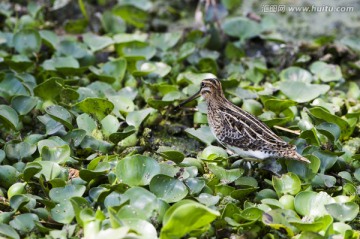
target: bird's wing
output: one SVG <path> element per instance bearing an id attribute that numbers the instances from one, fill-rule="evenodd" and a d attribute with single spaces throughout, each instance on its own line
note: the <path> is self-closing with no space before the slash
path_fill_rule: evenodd
<path id="1" fill-rule="evenodd" d="M 255 117 L 248 113 L 237 107 L 232 107 L 221 110 L 221 116 L 225 124 L 223 128 L 224 135 L 222 140 L 224 143 L 239 147 L 258 148 L 279 148 L 286 147 L 289 145 L 274 133 L 262 122 Z"/>

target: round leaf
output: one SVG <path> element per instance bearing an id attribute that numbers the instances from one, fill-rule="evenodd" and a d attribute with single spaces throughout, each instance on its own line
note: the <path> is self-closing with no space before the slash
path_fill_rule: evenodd
<path id="1" fill-rule="evenodd" d="M 30 29 L 25 29 L 20 31 L 15 34 L 13 40 L 13 44 L 17 52 L 21 53 L 19 54 L 29 55 L 37 53 L 40 49 L 41 45 L 41 37 L 38 31 Z"/>
<path id="2" fill-rule="evenodd" d="M 159 165 L 156 160 L 149 157 L 139 155 L 135 155 L 130 157 L 125 158 L 118 162 L 116 169 L 116 174 L 120 182 L 127 184 L 131 186 L 144 185 L 148 185 L 153 177 L 159 173 L 160 169 Z"/>
<path id="3" fill-rule="evenodd" d="M 150 191 L 154 193 L 158 198 L 160 198 L 169 203 L 173 202 L 177 202 L 184 198 L 188 193 L 188 191 L 185 185 L 179 180 L 172 177 L 170 177 L 166 175 L 157 175 L 151 180 L 150 185 Z"/>

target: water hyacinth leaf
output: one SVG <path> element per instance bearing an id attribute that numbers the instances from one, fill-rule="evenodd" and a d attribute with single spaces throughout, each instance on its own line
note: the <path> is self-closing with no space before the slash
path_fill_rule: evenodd
<path id="1" fill-rule="evenodd" d="M 290 67 L 280 72 L 280 75 L 279 76 L 281 81 L 286 81 L 287 83 L 294 82 L 310 83 L 312 81 L 312 77 L 310 73 L 308 71 L 303 69 L 299 67 Z"/>
<path id="2" fill-rule="evenodd" d="M 24 181 L 29 182 L 31 178 L 39 172 L 40 172 L 42 168 L 40 164 L 35 162 L 32 162 L 27 164 L 23 172 L 23 177 Z"/>
<path id="3" fill-rule="evenodd" d="M 263 211 L 258 208 L 254 207 L 250 207 L 245 209 L 244 210 L 239 212 L 238 215 L 245 220 L 250 221 L 256 221 L 262 216 L 263 212 Z"/>
<path id="4" fill-rule="evenodd" d="M 62 146 L 50 147 L 46 146 L 42 147 L 41 150 L 41 155 L 43 160 L 46 161 L 50 161 L 55 162 L 60 164 L 65 163 L 68 159 L 69 161 L 71 151 L 70 150 L 70 146 L 68 145 L 64 145 Z"/>
<path id="5" fill-rule="evenodd" d="M 185 83 L 189 84 L 193 84 L 197 86 L 198 87 L 200 87 L 200 82 L 201 84 L 202 80 L 210 78 L 217 78 L 214 74 L 208 73 L 200 73 L 187 72 L 179 74 L 176 80 L 178 84 Z"/>
<path id="6" fill-rule="evenodd" d="M 164 33 L 154 33 L 150 35 L 149 40 L 152 45 L 164 51 L 165 51 L 173 47 L 177 44 L 181 37 L 182 33 L 180 32 L 168 32 Z"/>
<path id="7" fill-rule="evenodd" d="M 176 203 L 167 210 L 163 219 L 163 226 L 160 233 L 160 238 L 165 239 L 176 238 L 180 238 L 184 236 L 192 231 L 199 229 L 207 225 L 216 219 L 220 214 L 219 212 L 211 209 L 199 203 L 195 202 L 191 200 L 183 200 L 177 203 Z M 183 225 L 179 229 L 179 225 Z"/>
<path id="8" fill-rule="evenodd" d="M 205 181 L 200 179 L 194 178 L 189 178 L 185 180 L 186 187 L 187 186 L 189 188 L 189 192 L 192 196 L 193 195 L 200 193 L 201 191 L 205 186 Z M 199 199 L 197 200 L 200 202 L 202 202 Z M 215 203 L 216 204 L 211 204 L 213 205 L 217 204 Z M 207 195 L 209 195 L 208 193 Z M 211 194 L 210 196 L 212 196 Z M 204 201 L 206 201 L 205 199 Z M 209 206 L 208 204 L 207 206 Z M 200 198 L 200 195 L 199 196 Z"/>
<path id="9" fill-rule="evenodd" d="M 124 219 L 120 220 L 125 224 L 125 226 L 131 229 L 131 231 L 135 231 L 141 238 L 146 239 L 150 239 L 157 238 L 157 232 L 154 226 L 150 223 L 145 220 L 143 220 L 135 218 L 127 218 L 129 219 Z M 118 236 L 117 234 L 116 237 Z"/>
<path id="10" fill-rule="evenodd" d="M 97 129 L 97 124 L 95 120 L 87 114 L 86 113 L 80 114 L 82 115 L 77 116 L 76 121 L 79 128 L 85 130 L 87 135 L 92 135 L 93 131 Z"/>
<path id="11" fill-rule="evenodd" d="M 14 228 L 6 224 L 2 223 L 0 223 L 0 235 L 7 237 L 5 238 L 16 239 L 20 239 L 20 237 Z"/>
<path id="12" fill-rule="evenodd" d="M 339 126 L 337 124 L 326 122 L 324 122 L 316 126 L 316 129 L 321 133 L 327 137 L 331 142 L 336 142 L 339 138 L 341 134 L 341 130 Z"/>
<path id="13" fill-rule="evenodd" d="M 337 116 L 330 113 L 326 110 L 324 108 L 318 107 L 314 107 L 310 109 L 309 110 L 310 114 L 316 118 L 324 121 L 330 123 L 332 123 L 336 124 L 340 127 L 341 131 L 341 137 L 346 139 L 347 137 L 351 135 L 353 129 L 350 126 L 348 122 Z"/>
<path id="14" fill-rule="evenodd" d="M 297 175 L 293 173 L 289 172 L 290 173 L 284 174 L 280 177 L 273 176 L 272 179 L 273 186 L 278 195 L 289 194 L 296 195 L 301 189 L 301 182 Z"/>
<path id="15" fill-rule="evenodd" d="M 224 184 L 228 184 L 233 182 L 239 178 L 240 177 L 241 177 L 244 171 L 244 170 L 239 168 L 235 169 L 231 169 L 227 170 L 214 164 L 208 164 L 208 167 L 211 172 Z"/>
<path id="16" fill-rule="evenodd" d="M 216 195 L 216 196 L 206 193 L 201 193 L 196 199 L 201 203 L 205 205 L 206 206 L 211 206 L 215 205 L 219 202 L 220 198 L 220 196 Z"/>
<path id="17" fill-rule="evenodd" d="M 75 105 L 76 107 L 85 113 L 92 115 L 98 120 L 101 120 L 111 113 L 114 107 L 113 103 L 105 99 L 99 98 L 86 98 L 80 102 Z"/>
<path id="18" fill-rule="evenodd" d="M 1 165 L 0 168 L 0 186 L 5 188 L 7 189 L 17 181 L 17 171 L 14 167 L 7 165 Z"/>
<path id="19" fill-rule="evenodd" d="M 99 176 L 104 175 L 109 171 L 111 167 L 109 163 L 110 162 L 99 162 L 95 168 L 93 169 L 85 169 L 81 170 L 79 175 L 81 179 L 85 180 L 85 181 L 89 182 L 93 179 Z"/>
<path id="20" fill-rule="evenodd" d="M 83 37 L 84 43 L 88 45 L 92 52 L 95 52 L 103 49 L 107 47 L 112 44 L 113 44 L 113 39 L 107 36 L 100 36 L 90 33 L 85 33 L 87 34 L 83 34 Z"/>
<path id="21" fill-rule="evenodd" d="M 162 78 L 169 74 L 171 71 L 172 67 L 168 65 L 163 62 L 154 62 L 155 70 L 151 72 L 149 76 L 154 77 L 158 77 Z"/>
<path id="22" fill-rule="evenodd" d="M 185 155 L 181 152 L 173 149 L 169 147 L 164 146 L 160 146 L 157 151 L 157 153 L 158 153 L 165 158 L 172 161 L 176 163 L 180 163 L 185 157 Z"/>
<path id="23" fill-rule="evenodd" d="M 318 77 L 321 81 L 325 82 L 338 81 L 342 78 L 342 75 L 340 67 L 337 65 L 328 64 L 324 62 L 318 61 L 316 61 L 310 65 L 310 69 L 313 74 Z"/>
<path id="24" fill-rule="evenodd" d="M 76 59 L 72 56 L 67 56 L 65 57 L 54 57 L 50 59 L 43 62 L 42 67 L 46 70 L 52 71 L 64 69 L 64 70 L 68 69 L 72 69 L 74 72 L 74 69 L 76 69 L 80 67 L 80 65 L 77 59 Z"/>
<path id="25" fill-rule="evenodd" d="M 185 132 L 189 134 L 197 139 L 201 141 L 207 145 L 212 145 L 210 144 L 216 140 L 211 131 L 209 127 L 207 126 L 201 126 L 201 127 L 197 129 L 191 128 L 186 129 Z"/>
<path id="26" fill-rule="evenodd" d="M 243 200 L 247 198 L 246 197 L 250 194 L 254 192 L 259 188 L 256 187 L 247 187 L 249 188 L 237 189 L 235 190 L 230 193 L 230 196 L 235 199 L 239 200 Z"/>
<path id="27" fill-rule="evenodd" d="M 312 221 L 308 222 L 299 220 L 294 220 L 290 221 L 291 225 L 295 226 L 298 229 L 302 231 L 315 232 L 325 231 L 325 230 L 329 228 L 329 227 L 333 222 L 333 218 L 329 215 L 324 215 L 324 216 L 316 218 Z M 310 237 L 305 237 L 308 238 L 312 238 Z"/>
<path id="28" fill-rule="evenodd" d="M 17 215 L 13 220 L 9 222 L 10 227 L 11 226 L 22 233 L 28 233 L 32 231 L 35 227 L 35 221 L 39 221 L 39 219 L 37 215 L 32 213 L 25 213 L 23 214 Z"/>
<path id="29" fill-rule="evenodd" d="M 67 186 L 63 187 L 52 188 L 49 193 L 49 197 L 54 201 L 57 202 L 61 202 L 65 200 L 67 200 L 73 197 L 81 197 L 85 191 L 85 186 L 81 185 L 65 185 Z"/>
<path id="30" fill-rule="evenodd" d="M 223 29 L 226 34 L 233 37 L 237 37 L 243 40 L 259 35 L 261 32 L 261 27 L 258 23 L 247 18 L 241 17 L 236 17 L 232 18 L 226 19 L 222 26 Z"/>
<path id="31" fill-rule="evenodd" d="M 178 61 L 182 61 L 183 60 L 195 52 L 196 49 L 196 45 L 192 42 L 187 42 L 185 43 L 180 47 L 178 57 Z"/>
<path id="32" fill-rule="evenodd" d="M 129 186 L 148 185 L 152 178 L 160 172 L 160 167 L 156 160 L 152 158 L 144 156 L 138 155 L 133 156 L 124 158 L 118 164 L 116 168 L 116 175 L 119 181 L 126 184 L 131 185 Z"/>
<path id="33" fill-rule="evenodd" d="M 14 97 L 13 97 L 11 101 L 11 106 L 17 111 L 19 115 L 25 115 L 29 113 L 36 105 L 38 102 L 39 101 L 35 98 L 30 96 L 22 95 L 18 95 Z"/>
<path id="34" fill-rule="evenodd" d="M 109 137 L 109 139 L 112 143 L 117 144 L 122 140 L 135 133 L 136 131 L 135 127 L 133 126 L 128 126 L 121 132 L 112 133 Z"/>
<path id="35" fill-rule="evenodd" d="M 94 67 L 90 67 L 89 70 L 99 78 L 100 80 L 108 83 L 121 82 L 124 77 L 126 71 L 127 65 L 127 61 L 123 58 L 119 58 L 108 62 L 102 65 L 100 69 L 98 69 Z"/>
<path id="36" fill-rule="evenodd" d="M 132 5 L 122 5 L 124 6 L 120 6 L 113 8 L 112 13 L 117 16 L 121 17 L 125 22 L 135 26 L 135 27 L 140 28 L 144 28 L 146 23 L 148 22 L 148 13 L 145 11 L 139 8 Z"/>
<path id="37" fill-rule="evenodd" d="M 27 55 L 31 55 L 35 54 L 40 50 L 41 44 L 41 37 L 38 31 L 30 29 L 23 29 L 16 33 L 15 34 L 13 40 L 13 44 L 17 52 L 21 54 Z"/>
<path id="38" fill-rule="evenodd" d="M 0 120 L 5 126 L 13 129 L 16 130 L 20 127 L 19 122 L 19 117 L 17 112 L 11 107 L 7 105 L 0 105 Z"/>
<path id="39" fill-rule="evenodd" d="M 30 198 L 26 195 L 22 194 L 18 195 L 14 195 L 10 200 L 10 205 L 11 207 L 15 212 L 22 208 L 27 204 L 30 202 Z"/>
<path id="40" fill-rule="evenodd" d="M 287 235 L 291 237 L 292 236 L 297 232 L 297 230 L 294 226 L 289 223 L 289 221 L 299 219 L 298 215 L 292 210 L 280 209 L 276 209 L 268 212 L 264 213 L 262 219 L 263 223 L 277 230 L 282 229 L 286 231 Z"/>
<path id="41" fill-rule="evenodd" d="M 39 84 L 34 88 L 34 92 L 35 96 L 37 96 L 45 100 L 51 100 L 56 98 L 60 93 L 63 88 L 63 79 L 57 77 L 53 77 Z"/>
<path id="42" fill-rule="evenodd" d="M 149 115 L 155 111 L 154 109 L 150 108 L 146 108 L 146 109 L 135 111 L 129 113 L 126 118 L 126 122 L 131 126 L 133 126 L 137 129 L 139 128 L 141 124 Z"/>
<path id="43" fill-rule="evenodd" d="M 154 193 L 157 197 L 163 200 L 168 203 L 177 202 L 181 200 L 187 196 L 188 192 L 188 190 L 184 184 L 184 183 L 179 180 L 172 177 L 170 177 L 166 175 L 157 175 L 152 178 L 152 179 L 149 186 L 150 187 L 150 191 Z"/>
<path id="44" fill-rule="evenodd" d="M 34 154 L 36 150 L 36 146 L 31 144 L 27 142 L 23 142 L 15 143 L 10 142 L 5 145 L 5 150 L 7 158 L 12 159 L 16 159 L 20 161 L 23 159 L 29 158 L 32 154 Z"/>
<path id="45" fill-rule="evenodd" d="M 84 57 L 87 53 L 87 49 L 85 44 L 72 40 L 64 40 L 60 42 L 60 43 L 57 50 L 59 52 L 63 55 L 67 56 L 71 56 L 75 58 L 76 59 L 80 59 Z"/>
<path id="46" fill-rule="evenodd" d="M 116 44 L 116 50 L 119 56 L 122 56 L 129 60 L 150 60 L 156 53 L 156 48 L 147 44 L 148 43 L 142 42 L 130 42 L 128 43 L 120 44 Z"/>
<path id="47" fill-rule="evenodd" d="M 345 203 L 333 203 L 325 205 L 326 210 L 327 210 L 332 217 L 336 220 L 341 221 L 339 222 L 351 221 L 358 215 L 359 211 L 359 206 L 357 203 L 353 202 L 347 202 Z"/>
<path id="48" fill-rule="evenodd" d="M 306 158 L 310 160 L 311 164 L 305 164 L 299 161 L 291 160 L 287 161 L 286 163 L 288 171 L 289 171 L 297 175 L 304 180 L 308 182 L 309 181 L 314 177 L 318 171 L 320 167 L 321 162 L 319 158 L 313 155 L 306 155 Z"/>
<path id="49" fill-rule="evenodd" d="M 209 145 L 211 146 L 208 146 L 201 152 L 200 157 L 203 159 L 209 160 L 213 160 L 219 158 L 227 158 L 228 156 L 228 155 L 225 149 L 215 146 Z"/>
<path id="50" fill-rule="evenodd" d="M 3 77 L 0 78 L 4 78 L 0 81 L 0 96 L 9 101 L 15 96 L 18 95 L 29 95 L 29 94 L 26 88 L 23 84 L 18 78 L 13 75 L 9 74 L 8 74 Z"/>
<path id="51" fill-rule="evenodd" d="M 44 176 L 46 181 L 49 181 L 56 178 L 64 176 L 63 168 L 59 166 L 60 165 L 56 163 L 51 161 L 39 161 L 38 164 L 40 164 L 41 168 L 41 171 L 38 172 L 35 176 L 35 177 L 40 178 L 43 174 Z"/>
<path id="52" fill-rule="evenodd" d="M 151 62 L 138 62 L 136 65 L 136 69 L 133 70 L 132 73 L 133 76 L 138 77 L 149 75 L 150 73 L 155 72 L 157 68 L 155 64 Z"/>
<path id="53" fill-rule="evenodd" d="M 326 209 L 325 205 L 333 203 L 335 203 L 335 199 L 330 196 L 325 192 L 321 192 L 317 193 L 312 191 L 303 191 L 296 195 L 295 198 L 294 204 L 296 212 L 303 216 L 320 217 L 329 214 Z"/>
<path id="54" fill-rule="evenodd" d="M 118 120 L 115 116 L 111 115 L 107 115 L 104 119 L 101 120 L 102 130 L 101 128 L 102 133 L 106 136 L 108 136 L 113 133 L 117 132 L 117 131 L 120 126 L 120 124 Z"/>
<path id="55" fill-rule="evenodd" d="M 270 111 L 272 111 L 276 113 L 280 113 L 292 106 L 295 106 L 297 103 L 295 101 L 282 99 L 278 99 L 274 97 L 260 96 L 261 100 L 263 103 L 264 104 L 264 108 Z"/>
<path id="56" fill-rule="evenodd" d="M 321 162 L 320 167 L 320 173 L 324 173 L 325 171 L 329 169 L 335 164 L 338 159 L 338 156 L 334 153 L 330 151 L 318 150 L 317 150 L 313 152 L 313 155 L 320 159 Z"/>
<path id="57" fill-rule="evenodd" d="M 72 122 L 72 116 L 68 110 L 61 106 L 57 105 L 53 105 L 46 108 L 45 109 L 46 113 L 48 113 L 54 120 L 58 121 L 71 130 L 73 129 Z"/>
<path id="58" fill-rule="evenodd" d="M 330 88 L 330 86 L 328 85 L 312 84 L 306 83 L 302 81 L 283 81 L 279 83 L 279 89 L 290 99 L 299 103 L 304 103 L 312 100 L 316 98 L 322 94 L 325 94 Z"/>

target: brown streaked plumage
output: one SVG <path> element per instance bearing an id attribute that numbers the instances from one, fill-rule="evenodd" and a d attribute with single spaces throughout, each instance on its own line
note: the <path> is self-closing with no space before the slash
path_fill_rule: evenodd
<path id="1" fill-rule="evenodd" d="M 209 125 L 214 135 L 221 144 L 235 153 L 243 157 L 250 158 L 264 159 L 269 158 L 284 158 L 302 161 L 310 164 L 310 161 L 296 152 L 296 146 L 287 143 L 270 130 L 271 129 L 254 116 L 235 105 L 225 98 L 220 81 L 214 78 L 202 80 L 200 91 L 180 104 L 179 107 L 193 100 L 201 95 L 206 101 L 208 109 L 208 119 Z"/>

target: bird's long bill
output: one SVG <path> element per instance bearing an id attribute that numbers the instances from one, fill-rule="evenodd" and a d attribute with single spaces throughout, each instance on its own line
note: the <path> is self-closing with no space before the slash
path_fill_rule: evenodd
<path id="1" fill-rule="evenodd" d="M 191 101 L 199 97 L 201 92 L 201 88 L 199 91 L 192 96 L 182 102 L 177 106 L 180 107 L 181 107 Z"/>

